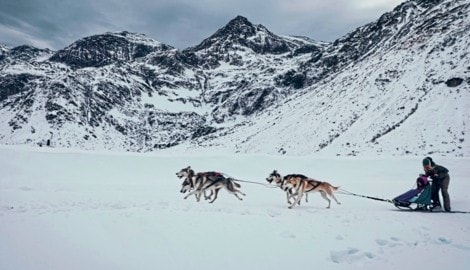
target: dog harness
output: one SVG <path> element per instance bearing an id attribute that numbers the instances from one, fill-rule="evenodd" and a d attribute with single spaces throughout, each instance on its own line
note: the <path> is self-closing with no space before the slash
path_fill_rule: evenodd
<path id="1" fill-rule="evenodd" d="M 309 192 L 314 190 L 324 182 L 317 182 L 316 185 L 311 185 L 314 186 L 310 189 L 304 192 Z M 308 181 L 309 183 L 314 181 Z"/>
<path id="2" fill-rule="evenodd" d="M 222 176 L 222 173 L 213 171 L 208 171 L 210 172 L 203 172 L 197 173 L 197 176 L 209 176 L 207 175 L 214 176 Z"/>

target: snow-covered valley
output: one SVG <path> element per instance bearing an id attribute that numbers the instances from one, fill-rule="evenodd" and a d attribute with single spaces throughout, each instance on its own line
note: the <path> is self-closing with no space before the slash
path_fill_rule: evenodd
<path id="1" fill-rule="evenodd" d="M 265 179 L 274 168 L 282 174 L 301 173 L 328 182 L 355 193 L 390 199 L 413 187 L 414 182 L 421 169 L 421 157 L 386 157 L 376 158 L 342 157 L 324 158 L 313 156 L 296 157 L 260 155 L 213 155 L 206 153 L 188 155 L 119 153 L 2 146 L 0 152 L 2 171 L 0 178 L 0 268 L 5 270 L 104 269 L 284 269 L 288 268 L 349 269 L 411 269 L 420 268 L 434 270 L 445 268 L 463 270 L 470 268 L 470 214 L 459 214 L 404 212 L 385 202 L 338 194 L 341 206 L 332 202 L 331 209 L 326 209 L 326 202 L 317 194 L 310 194 L 308 203 L 302 202 L 300 206 L 288 210 L 284 191 L 252 183 L 241 183 L 241 190 L 247 195 L 242 202 L 222 189 L 215 203 L 197 202 L 193 196 L 185 200 L 180 192 L 181 182 L 174 173 L 190 164 L 196 171 L 219 171 L 243 180 L 267 184 Z M 435 157 L 436 162 L 449 168 L 451 177 L 450 191 L 453 210 L 470 210 L 469 158 Z"/>

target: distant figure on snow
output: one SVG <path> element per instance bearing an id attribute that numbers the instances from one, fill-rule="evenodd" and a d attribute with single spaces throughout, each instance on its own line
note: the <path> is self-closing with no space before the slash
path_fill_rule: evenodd
<path id="1" fill-rule="evenodd" d="M 444 205 L 445 211 L 449 212 L 451 211 L 450 198 L 448 191 L 449 184 L 450 180 L 449 171 L 448 169 L 442 166 L 438 165 L 433 161 L 431 157 L 426 157 L 422 162 L 423 168 L 427 176 L 431 177 L 432 181 L 432 186 L 431 197 L 433 205 L 432 210 L 435 211 L 441 211 L 441 205 L 439 195 L 439 191 L 440 189 L 442 194 Z"/>

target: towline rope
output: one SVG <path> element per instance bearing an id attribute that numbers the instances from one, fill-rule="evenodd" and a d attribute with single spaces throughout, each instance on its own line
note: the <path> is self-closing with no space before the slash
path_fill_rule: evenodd
<path id="1" fill-rule="evenodd" d="M 279 187 L 274 185 L 262 183 L 251 181 L 242 180 L 238 179 L 232 178 L 234 181 L 239 182 L 249 183 L 261 185 L 269 188 L 277 188 Z"/>
<path id="2" fill-rule="evenodd" d="M 224 174 L 223 173 L 224 177 L 234 180 L 232 181 L 241 182 L 255 184 L 261 185 L 269 188 L 277 188 L 279 187 L 274 185 L 257 182 L 244 180 L 237 179 L 226 174 Z"/>
<path id="3" fill-rule="evenodd" d="M 393 201 L 388 199 L 385 199 L 374 197 L 358 194 L 342 189 L 339 189 L 337 193 L 339 194 L 348 195 L 359 197 L 375 200 L 380 201 L 391 203 L 393 203 Z"/>

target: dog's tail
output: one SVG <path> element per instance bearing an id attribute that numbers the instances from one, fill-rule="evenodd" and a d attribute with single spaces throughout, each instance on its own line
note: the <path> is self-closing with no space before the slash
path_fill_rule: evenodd
<path id="1" fill-rule="evenodd" d="M 332 186 L 332 187 L 334 191 L 336 191 L 341 188 L 340 187 L 339 185 L 338 187 Z"/>
<path id="2" fill-rule="evenodd" d="M 236 182 L 232 179 L 231 178 L 231 182 L 235 185 L 236 188 L 240 188 L 242 186 L 240 184 Z"/>

